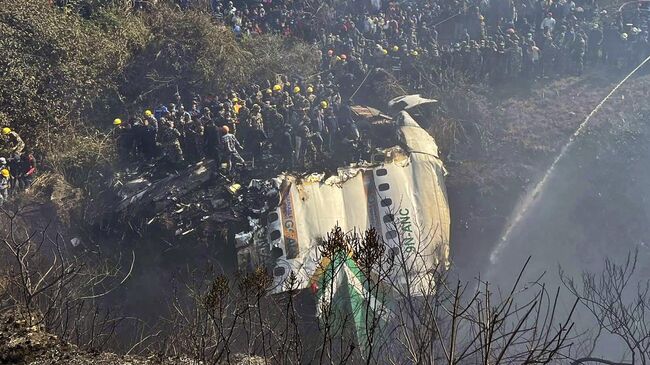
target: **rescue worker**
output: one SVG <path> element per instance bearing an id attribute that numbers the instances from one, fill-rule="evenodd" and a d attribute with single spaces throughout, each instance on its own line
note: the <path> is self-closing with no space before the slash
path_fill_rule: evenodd
<path id="1" fill-rule="evenodd" d="M 301 121 L 297 127 L 295 135 L 295 149 L 294 153 L 295 163 L 299 164 L 300 166 L 304 166 L 305 162 L 305 154 L 311 142 L 310 138 L 311 134 L 308 126 L 310 122 L 308 117 L 304 116 L 306 117 Z"/>
<path id="2" fill-rule="evenodd" d="M 221 135 L 216 123 L 212 118 L 204 127 L 205 150 L 207 156 L 214 159 L 219 160 L 219 147 Z"/>
<path id="3" fill-rule="evenodd" d="M 173 122 L 170 120 L 165 120 L 164 117 L 161 121 L 161 127 L 159 133 L 159 138 L 161 153 L 161 159 L 166 161 L 175 166 L 176 166 L 183 162 L 184 160 L 179 138 L 181 137 L 181 133 L 175 128 Z"/>
<path id="4" fill-rule="evenodd" d="M 584 58 L 586 51 L 586 41 L 582 34 L 578 34 L 577 39 L 573 42 L 573 46 L 571 52 L 573 57 L 574 65 L 574 73 L 578 76 L 582 75 L 584 68 Z"/>
<path id="5" fill-rule="evenodd" d="M 1 170 L 0 171 L 0 206 L 1 206 L 7 201 L 9 197 L 10 179 L 10 174 L 9 169 L 5 168 Z"/>
<path id="6" fill-rule="evenodd" d="M 333 152 L 334 145 L 339 129 L 339 125 L 338 120 L 332 108 L 328 108 L 326 101 L 321 102 L 321 106 L 325 111 L 325 130 L 327 141 L 326 139 L 327 152 Z"/>
<path id="7" fill-rule="evenodd" d="M 159 120 L 164 117 L 166 117 L 169 111 L 167 107 L 163 104 L 161 102 L 154 110 L 154 117 L 158 120 Z"/>
<path id="8" fill-rule="evenodd" d="M 33 154 L 29 153 L 24 153 L 21 157 L 17 164 L 15 173 L 15 180 L 19 189 L 23 190 L 28 188 L 32 184 L 36 171 L 36 162 Z"/>
<path id="9" fill-rule="evenodd" d="M 200 120 L 196 117 L 192 117 L 190 121 L 185 123 L 184 128 L 185 133 L 186 149 L 187 147 L 186 154 L 190 161 L 198 161 L 203 158 L 203 148 L 204 128 Z"/>
<path id="10" fill-rule="evenodd" d="M 323 142 L 324 144 L 323 134 L 325 130 L 325 119 L 324 110 L 321 108 L 316 108 L 312 114 L 311 121 L 312 141 L 316 150 L 317 154 L 317 158 L 321 158 L 323 151 Z"/>
<path id="11" fill-rule="evenodd" d="M 224 153 L 225 160 L 227 164 L 227 169 L 228 173 L 232 173 L 233 163 L 233 159 L 240 163 L 244 163 L 245 161 L 241 156 L 238 151 L 243 149 L 240 143 L 234 135 L 230 133 L 230 128 L 227 126 L 223 126 L 222 129 L 223 136 L 221 138 L 221 142 Z"/>
<path id="12" fill-rule="evenodd" d="M 354 121 L 350 121 L 344 129 L 342 144 L 344 150 L 343 157 L 345 163 L 354 162 L 358 161 L 360 158 L 360 148 L 359 150 L 360 142 L 360 133 L 358 127 Z"/>
<path id="13" fill-rule="evenodd" d="M 250 148 L 256 160 L 262 159 L 262 150 L 263 142 L 268 138 L 265 132 L 263 118 L 261 112 L 261 108 L 258 104 L 254 104 L 251 109 L 250 115 L 250 119 L 251 129 L 249 138 L 251 142 Z"/>
<path id="14" fill-rule="evenodd" d="M 136 157 L 145 155 L 145 151 L 146 129 L 147 129 L 142 118 L 136 117 L 128 124 L 132 125 L 132 130 L 134 141 L 134 145 L 135 149 L 134 153 Z"/>
<path id="15" fill-rule="evenodd" d="M 145 120 L 147 125 L 152 127 L 155 131 L 157 134 L 158 128 L 158 122 L 154 115 L 150 110 L 146 110 L 144 114 L 145 116 Z"/>
<path id="16" fill-rule="evenodd" d="M 115 137 L 118 155 L 119 160 L 123 162 L 129 161 L 130 157 L 130 152 L 132 151 L 134 142 L 134 133 L 130 123 L 123 123 L 121 119 L 118 118 L 113 121 L 113 125 L 115 126 L 114 135 Z"/>
<path id="17" fill-rule="evenodd" d="M 9 154 L 13 156 L 20 156 L 25 148 L 25 144 L 19 134 L 12 130 L 8 127 L 4 127 L 2 130 L 3 140 L 3 150 Z"/>
<path id="18" fill-rule="evenodd" d="M 157 135 L 158 125 L 157 119 L 156 121 L 152 114 L 151 117 L 143 120 L 142 135 L 142 150 L 144 157 L 148 160 L 152 160 L 155 158 L 157 151 L 156 139 Z"/>
<path id="19" fill-rule="evenodd" d="M 292 129 L 290 124 L 285 123 L 282 129 L 282 133 L 277 136 L 277 144 L 278 151 L 282 157 L 282 161 L 281 165 L 285 168 L 290 168 L 293 166 L 294 146 L 294 142 L 292 136 Z"/>

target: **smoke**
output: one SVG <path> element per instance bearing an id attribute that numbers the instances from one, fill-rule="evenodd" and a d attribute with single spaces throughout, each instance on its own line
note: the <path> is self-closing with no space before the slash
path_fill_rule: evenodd
<path id="1" fill-rule="evenodd" d="M 546 189 L 549 179 L 554 173 L 558 164 L 565 156 L 574 144 L 577 139 L 585 130 L 591 119 L 617 90 L 633 75 L 650 60 L 650 56 L 644 60 L 618 83 L 586 117 L 566 144 L 562 148 L 540 181 L 527 193 L 519 207 L 514 213 L 497 245 L 490 256 L 490 260 L 491 264 L 495 264 L 498 260 L 500 254 L 508 245 L 510 236 L 512 232 L 526 215 L 531 207 L 535 204 L 539 195 Z"/>
<path id="2" fill-rule="evenodd" d="M 650 277 L 650 250 L 647 243 L 650 232 L 650 200 L 647 196 L 650 183 L 650 172 L 647 168 L 647 162 L 650 158 L 650 126 L 647 122 L 647 115 L 650 111 L 643 86 L 649 81 L 647 76 L 634 82 L 634 87 L 626 92 L 625 100 L 617 99 L 613 104 L 611 98 L 625 81 L 645 63 L 648 59 L 619 82 L 585 119 L 571 139 L 562 149 L 542 178 L 527 194 L 513 215 L 498 244 L 491 254 L 489 267 L 486 271 L 484 279 L 502 288 L 507 287 L 513 282 L 513 277 L 527 259 L 531 257 L 524 280 L 529 283 L 540 277 L 549 289 L 561 288 L 561 299 L 558 303 L 560 314 L 569 307 L 573 297 L 563 287 L 560 271 L 567 277 L 579 281 L 583 272 L 602 273 L 606 257 L 621 264 L 629 253 L 638 252 L 638 265 L 631 287 Z M 611 358 L 622 356 L 622 346 L 615 337 L 603 335 L 600 339 L 595 353 Z M 574 317 L 577 332 L 594 330 L 594 317 L 580 305 Z M 591 119 L 609 99 L 607 114 L 602 114 L 590 124 Z"/>

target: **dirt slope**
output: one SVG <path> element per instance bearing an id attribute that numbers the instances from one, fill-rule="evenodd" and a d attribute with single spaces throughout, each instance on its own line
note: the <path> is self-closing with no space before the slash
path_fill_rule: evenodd
<path id="1" fill-rule="evenodd" d="M 586 117 L 627 73 L 604 69 L 593 69 L 585 76 L 546 81 L 531 90 L 527 90 L 506 86 L 491 91 L 482 108 L 489 111 L 477 123 L 481 129 L 483 148 L 477 151 L 471 146 L 461 146 L 460 158 L 446 162 L 451 174 L 447 180 L 452 216 L 452 253 L 455 265 L 461 269 L 471 267 L 481 270 L 482 264 L 487 262 L 489 254 L 498 240 L 511 213 L 523 193 L 541 178 L 552 160 Z M 629 115 L 643 111 L 650 87 L 650 75 L 642 74 L 632 78 L 620 88 L 591 120 L 585 134 L 604 128 L 625 128 L 623 114 Z M 472 149 L 471 153 L 462 154 L 462 149 Z"/>

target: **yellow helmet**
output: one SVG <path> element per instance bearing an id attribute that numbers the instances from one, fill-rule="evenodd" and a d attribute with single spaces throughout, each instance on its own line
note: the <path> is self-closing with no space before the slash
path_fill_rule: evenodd
<path id="1" fill-rule="evenodd" d="M 393 52 L 397 52 L 399 51 L 399 47 L 395 45 L 395 46 L 392 47 Z"/>
<path id="2" fill-rule="evenodd" d="M 1 171 L 0 169 L 0 173 L 1 173 L 3 177 L 8 178 L 10 175 L 10 173 L 8 169 L 2 169 Z"/>
<path id="3" fill-rule="evenodd" d="M 121 125 L 122 123 L 121 119 L 118 118 L 114 119 L 113 124 L 113 125 L 118 126 L 116 125 Z"/>
<path id="4" fill-rule="evenodd" d="M 386 49 L 382 49 L 382 53 L 383 55 L 387 55 L 388 53 L 388 51 Z"/>
<path id="5" fill-rule="evenodd" d="M 238 103 L 239 101 L 240 100 L 236 97 L 232 99 L 233 104 L 234 103 Z"/>
<path id="6" fill-rule="evenodd" d="M 313 87 L 308 87 L 307 89 L 307 93 L 311 93 L 310 94 L 314 92 L 314 91 Z"/>
<path id="7" fill-rule="evenodd" d="M 2 128 L 2 133 L 3 135 L 7 135 L 11 133 L 11 129 L 9 127 L 6 127 Z"/>
<path id="8" fill-rule="evenodd" d="M 152 110 L 146 110 L 144 114 L 145 114 L 146 117 L 150 117 L 154 114 L 150 111 Z"/>
<path id="9" fill-rule="evenodd" d="M 273 93 L 272 92 L 272 90 L 270 89 L 266 89 L 266 93 L 269 94 Z"/>
<path id="10" fill-rule="evenodd" d="M 320 102 L 320 107 L 323 109 L 327 109 L 328 107 L 328 102 L 324 100 Z"/>
<path id="11" fill-rule="evenodd" d="M 416 51 L 418 50 L 413 50 L 412 52 L 411 50 L 411 55 L 415 57 L 416 57 L 420 54 Z"/>
<path id="12" fill-rule="evenodd" d="M 282 86 L 278 84 L 277 84 L 273 86 L 273 90 L 276 91 L 280 91 L 282 90 Z"/>
<path id="13" fill-rule="evenodd" d="M 297 94 L 298 93 L 300 93 L 301 89 L 299 88 L 301 87 L 295 86 L 293 90 L 293 92 Z"/>

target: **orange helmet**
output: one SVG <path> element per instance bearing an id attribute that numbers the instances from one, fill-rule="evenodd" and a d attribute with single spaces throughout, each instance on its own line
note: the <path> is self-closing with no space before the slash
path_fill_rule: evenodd
<path id="1" fill-rule="evenodd" d="M 224 134 L 228 134 L 230 129 L 229 128 L 228 126 L 224 125 L 222 128 L 222 130 Z"/>

